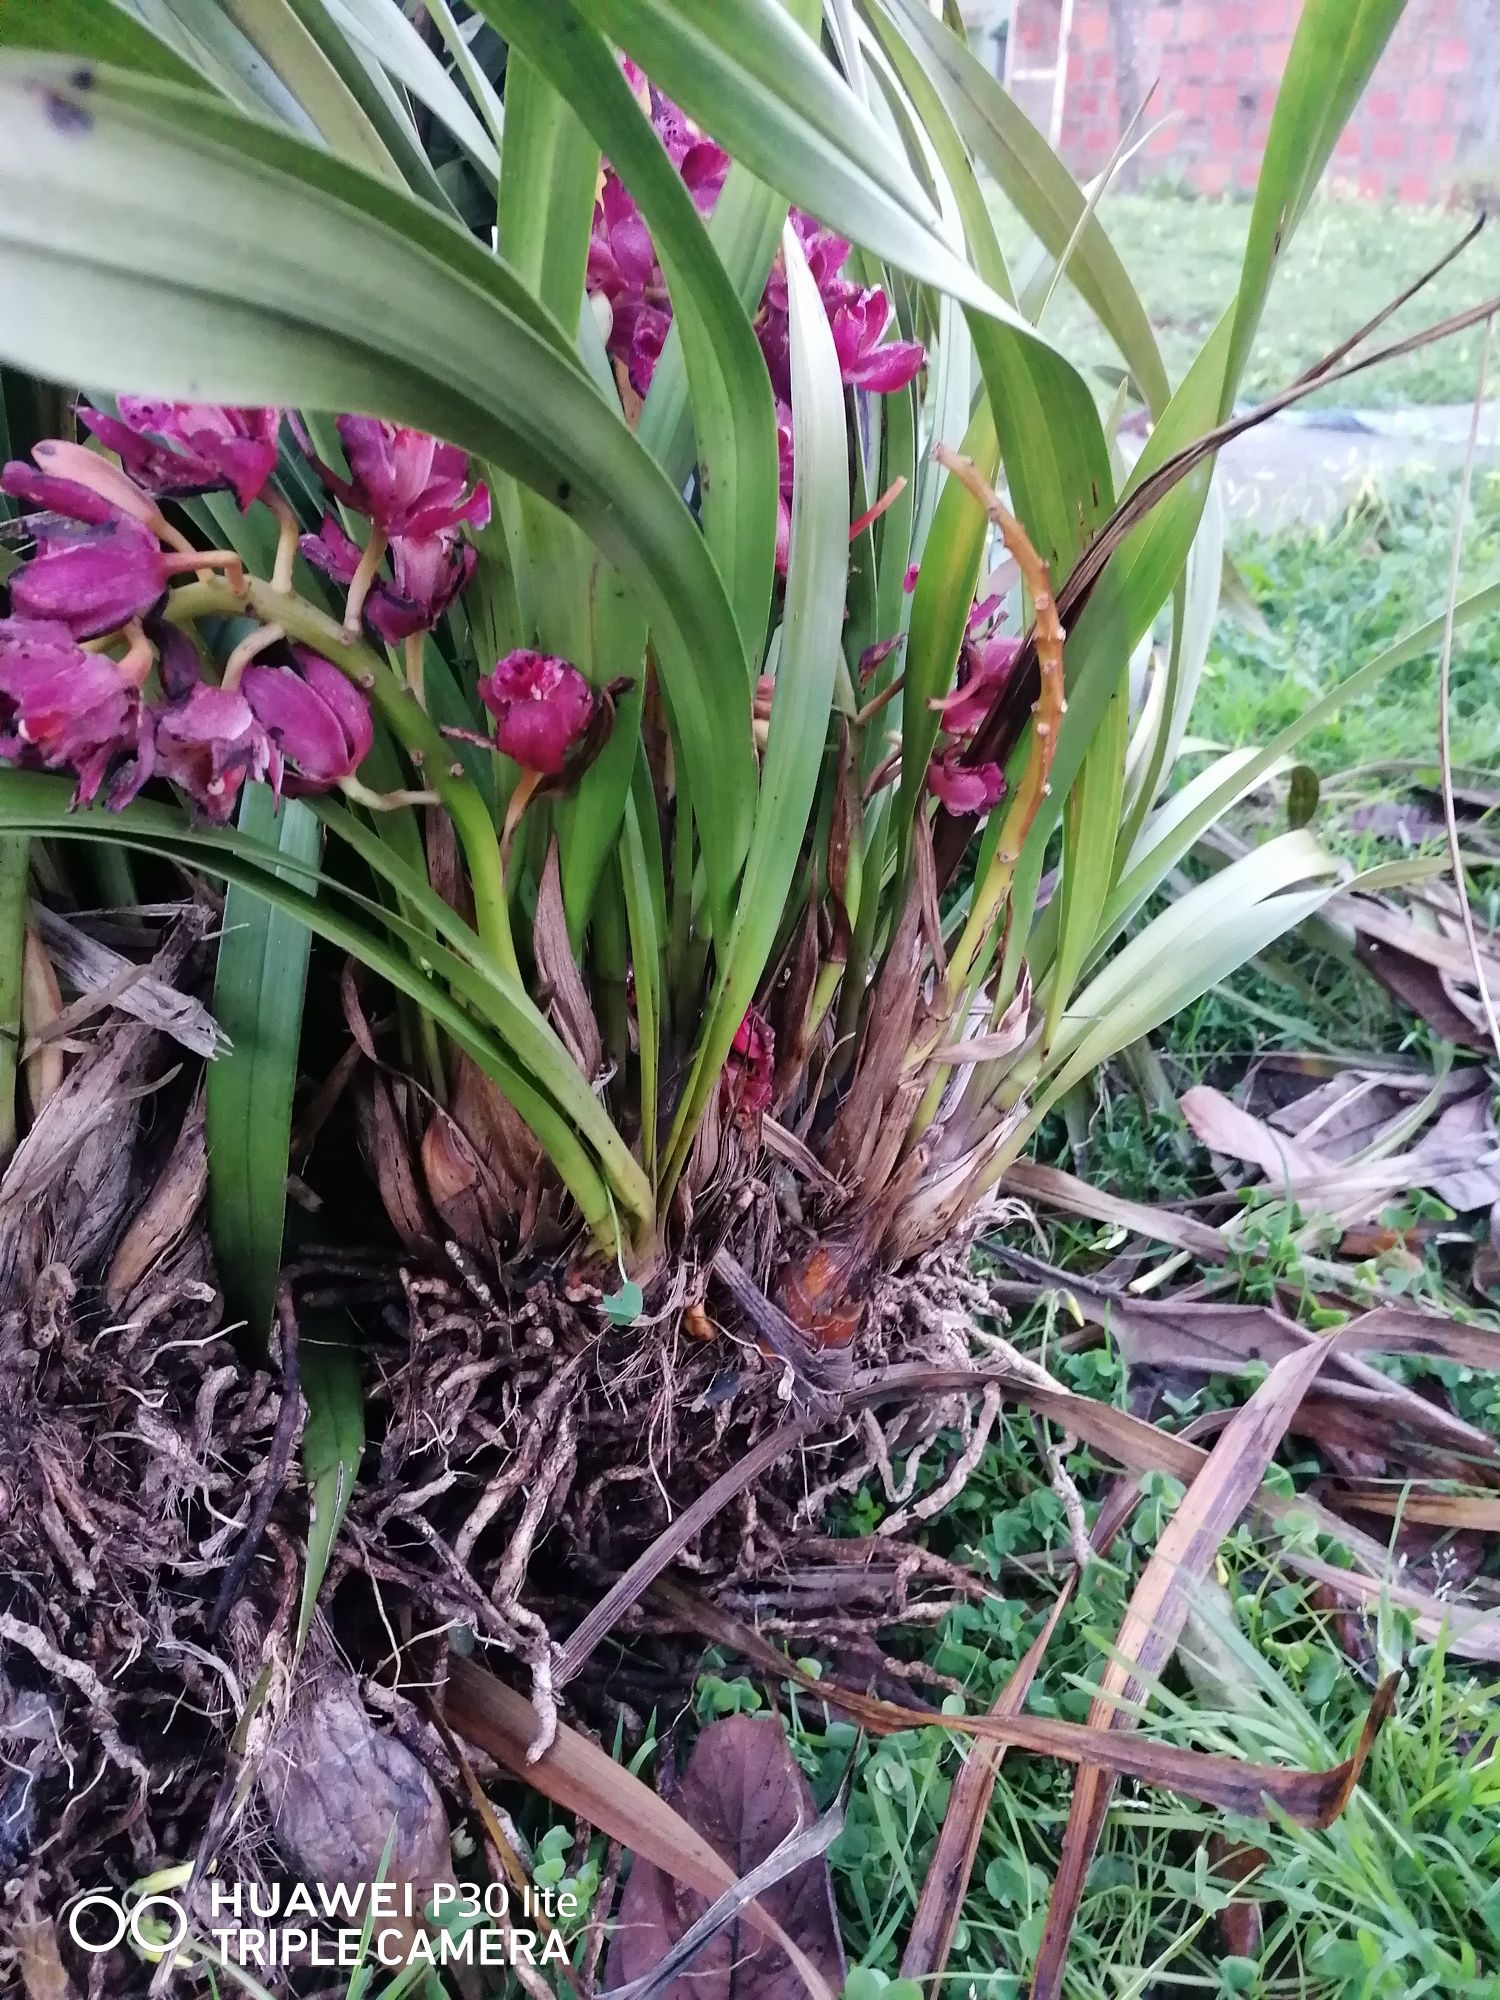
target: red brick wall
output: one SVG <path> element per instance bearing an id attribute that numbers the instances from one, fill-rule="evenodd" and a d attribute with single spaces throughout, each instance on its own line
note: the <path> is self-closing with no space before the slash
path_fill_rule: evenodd
<path id="1" fill-rule="evenodd" d="M 1129 26 L 1139 91 L 1158 81 L 1147 121 L 1169 120 L 1149 141 L 1138 160 L 1141 180 L 1171 178 L 1210 194 L 1253 188 L 1276 94 L 1302 0 L 1113 0 L 1113 12 Z M 1331 172 L 1360 195 L 1423 203 L 1443 198 L 1468 166 L 1492 177 L 1497 161 L 1472 157 L 1494 126 L 1479 102 L 1495 60 L 1481 61 L 1474 27 L 1486 9 L 1473 0 L 1412 0 L 1335 153 Z M 1061 150 L 1076 173 L 1088 175 L 1105 165 L 1134 106 L 1121 103 L 1120 62 L 1110 0 L 1075 0 Z M 1059 0 L 1016 0 L 1019 68 L 1052 62 Z M 1015 94 L 1045 129 L 1049 86 L 1017 82 Z M 1500 39 L 1500 0 L 1495 0 L 1490 32 Z"/>

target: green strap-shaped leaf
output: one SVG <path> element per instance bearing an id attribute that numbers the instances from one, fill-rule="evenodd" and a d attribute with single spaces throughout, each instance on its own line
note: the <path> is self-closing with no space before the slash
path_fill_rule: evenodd
<path id="1" fill-rule="evenodd" d="M 431 110 L 490 182 L 498 175 L 499 159 L 495 143 L 459 88 L 402 8 L 388 0 L 323 0 L 331 21 L 357 42 L 419 101 Z"/>
<path id="2" fill-rule="evenodd" d="M 175 49 L 118 0 L 12 0 L 0 8 L 0 45 L 21 49 L 69 52 L 201 90 L 205 83 Z"/>
<path id="3" fill-rule="evenodd" d="M 395 178 L 399 173 L 395 158 L 332 58 L 289 0 L 217 0 L 224 14 L 249 40 L 316 125 L 326 144 L 335 152 L 370 171 Z"/>
<path id="4" fill-rule="evenodd" d="M 472 949 L 463 957 L 402 917 L 322 873 L 310 864 L 231 829 L 188 825 L 174 806 L 139 800 L 120 813 L 70 811 L 70 788 L 60 779 L 14 770 L 0 773 L 0 829 L 130 845 L 241 884 L 299 919 L 306 928 L 353 956 L 429 1012 L 443 1031 L 493 1079 L 530 1127 L 602 1242 L 613 1241 L 615 1209 L 601 1177 L 606 1173 L 620 1207 L 644 1221 L 652 1214 L 650 1185 L 535 1003 L 501 970 L 485 961 L 472 934 L 450 910 L 447 916 Z M 353 815 L 347 815 L 342 835 L 426 916 L 438 899 Z M 384 926 L 400 949 L 348 914 L 347 904 Z"/>
<path id="5" fill-rule="evenodd" d="M 566 92 L 640 207 L 665 274 L 683 344 L 702 477 L 704 529 L 740 622 L 747 659 L 760 657 L 773 580 L 778 475 L 774 400 L 761 350 L 734 284 L 718 257 L 692 196 L 677 173 L 605 43 L 574 12 L 569 0 L 478 0 L 482 11 L 542 69 L 557 92 Z"/>
<path id="6" fill-rule="evenodd" d="M 230 1311 L 245 1319 L 257 1348 L 265 1342 L 271 1325 L 282 1254 L 290 1130 L 298 1066 L 310 933 L 296 917 L 246 889 L 232 886 L 226 897 L 212 1008 L 232 1047 L 207 1067 L 205 1109 L 211 1229 Z M 321 837 L 317 819 L 302 802 L 287 800 L 278 814 L 265 785 L 246 790 L 239 814 L 240 832 L 304 863 L 317 860 Z"/>
<path id="7" fill-rule="evenodd" d="M 1336 142 L 1405 7 L 1405 0 L 1305 0 L 1278 91 L 1259 175 L 1226 363 L 1219 419 L 1229 416 L 1278 262 L 1304 212 Z"/>
<path id="8" fill-rule="evenodd" d="M 901 777 L 897 821 L 902 855 L 906 853 L 906 829 L 923 799 L 926 772 L 941 728 L 941 717 L 930 704 L 950 691 L 991 530 L 988 516 L 959 481 L 950 477 L 943 485 L 926 539 L 911 603 L 905 661 L 906 680 L 903 692 Z M 988 482 L 996 478 L 999 446 L 989 402 L 982 398 L 963 441 L 963 451 Z"/>
<path id="9" fill-rule="evenodd" d="M 721 954 L 716 984 L 686 1092 L 674 1122 L 664 1176 L 664 1200 L 684 1164 L 696 1127 L 771 955 L 796 872 L 821 770 L 834 693 L 847 588 L 850 483 L 843 388 L 831 330 L 794 229 L 788 224 L 782 240 L 788 283 L 794 462 L 791 531 L 785 609 L 755 832 L 732 930 Z"/>
<path id="10" fill-rule="evenodd" d="M 751 733 L 725 730 L 724 717 L 739 713 L 749 673 L 735 620 L 714 564 L 683 501 L 580 366 L 571 342 L 501 264 L 421 205 L 326 154 L 198 96 L 102 69 L 85 91 L 70 81 L 67 65 L 11 55 L 0 62 L 0 355 L 51 378 L 241 403 L 282 402 L 314 409 L 363 409 L 448 437 L 505 466 L 572 517 L 629 577 L 646 605 L 683 766 L 718 798 L 703 827 L 704 856 L 716 912 L 727 913 L 748 844 L 756 790 Z"/>
<path id="11" fill-rule="evenodd" d="M 300 1376 L 307 1410 L 301 1440 L 302 1469 L 310 1500 L 306 1563 L 295 1640 L 295 1653 L 299 1658 L 306 1641 L 327 1565 L 353 1493 L 364 1445 L 364 1414 L 358 1357 L 349 1342 L 346 1316 L 323 1313 L 305 1318 L 300 1329 Z"/>

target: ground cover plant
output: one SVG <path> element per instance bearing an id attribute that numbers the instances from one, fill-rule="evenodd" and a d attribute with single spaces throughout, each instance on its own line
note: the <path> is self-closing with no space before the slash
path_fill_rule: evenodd
<path id="1" fill-rule="evenodd" d="M 1500 584 L 1438 592 L 1262 742 L 1207 752 L 1189 734 L 1224 578 L 1223 522 L 1210 482 L 1280 258 L 1400 7 L 1311 0 L 1288 66 L 1233 302 L 1176 385 L 1095 210 L 958 39 L 922 6 L 504 0 L 415 20 L 391 0 L 202 8 L 80 3 L 0 18 L 0 259 L 9 611 L 0 628 L 4 1088 L 22 1127 L 2 1183 L 11 1592 L 0 1617 L 17 1758 L 13 1964 L 33 1996 L 87 1976 L 62 1912 L 94 1880 L 181 1897 L 186 1936 L 140 1927 L 93 1979 L 269 1990 L 208 1927 L 216 1879 L 399 1880 L 437 1911 L 456 1882 L 587 1883 L 564 1940 L 579 1983 L 652 1992 L 751 1962 L 769 1991 L 835 1991 L 848 1970 L 824 1858 L 850 1808 L 808 1795 L 773 1714 L 698 1735 L 674 1805 L 638 1777 L 709 1643 L 781 1688 L 799 1725 L 977 1736 L 900 1956 L 903 1977 L 944 1973 L 1002 1749 L 1074 1772 L 1055 1880 L 1007 1975 L 1065 1991 L 1074 1921 L 1120 1786 L 1291 1830 L 1337 1823 L 1399 1694 L 1350 1644 L 1352 1693 L 1307 1727 L 1214 1723 L 1184 1744 L 1133 1723 L 1206 1618 L 1203 1586 L 1248 1508 L 1273 1555 L 1351 1621 L 1390 1603 L 1422 1646 L 1494 1659 L 1492 1588 L 1423 1550 L 1391 1581 L 1387 1482 L 1421 1481 L 1402 1518 L 1488 1520 L 1491 1434 L 1368 1357 L 1413 1352 L 1483 1374 L 1494 1337 L 1442 1289 L 1397 1282 L 1474 1232 L 1493 1139 L 1481 1066 L 1231 1098 L 1206 1082 L 1182 1106 L 1196 1133 L 1267 1180 L 1228 1218 L 1149 1212 L 1026 1155 L 1066 1134 L 1114 1059 L 1153 1089 L 1152 1033 L 1245 964 L 1353 934 L 1387 983 L 1473 1056 L 1486 1050 L 1485 945 L 1433 856 L 1356 869 L 1320 841 L 1297 757 L 1343 703 L 1362 701 L 1492 612 Z M 996 1614 L 960 1505 L 999 1425 L 1022 1434 L 1064 1552 L 1026 1549 L 1026 1615 Z M 1130 1396 L 1091 1346 L 1056 1366 L 1054 1309 L 1006 1334 L 996 1308 L 1057 1290 L 1056 1270 L 1012 1241 L 1031 1203 L 1103 1219 L 1137 1246 L 1075 1278 L 1077 1317 L 1120 1342 Z M 894 1636 L 973 1608 L 1006 1669 L 988 1715 L 949 1715 Z M 1108 1624 L 1081 1708 L 1046 1694 L 1048 1643 L 1070 1593 Z M 1047 293 L 1073 284 L 1111 338 L 1126 389 L 1084 371 L 1046 332 Z M 496 1816 L 526 1790 L 581 1821 L 569 1860 Z M 1188 1432 L 1152 1420 L 1166 1389 L 1235 1378 Z M 1360 373 L 1386 333 L 1370 323 L 1286 397 Z M 989 214 L 993 180 L 1042 248 L 1013 274 Z M 1458 1227 L 1390 1222 L 1387 1195 L 1410 1181 Z M 1127 1523 L 1144 1555 L 1126 1594 L 1102 1567 Z M 1128 400 L 1151 426 L 1132 466 L 1114 434 Z M 438 1989 L 418 1955 L 379 1990 Z M 849 1933 L 877 1984 L 890 1939 Z"/>

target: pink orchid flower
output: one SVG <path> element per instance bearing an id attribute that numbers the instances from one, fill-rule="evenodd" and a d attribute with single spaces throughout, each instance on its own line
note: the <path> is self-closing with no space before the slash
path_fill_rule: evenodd
<path id="1" fill-rule="evenodd" d="M 390 545 L 395 582 L 377 576 L 362 610 L 369 625 L 387 643 L 395 646 L 414 634 L 432 629 L 473 574 L 478 553 L 454 528 L 442 528 L 428 536 L 402 535 Z M 347 586 L 353 583 L 362 553 L 332 514 L 325 515 L 318 533 L 301 536 L 299 547 L 307 562 Z"/>
<path id="2" fill-rule="evenodd" d="M 373 727 L 368 701 L 359 688 L 325 658 L 304 647 L 292 648 L 297 669 L 251 664 L 245 668 L 238 685 L 251 711 L 293 773 L 285 779 L 285 790 L 292 795 L 324 791 L 353 775 L 372 747 Z"/>
<path id="3" fill-rule="evenodd" d="M 174 403 L 122 394 L 118 399 L 118 419 L 83 406 L 78 414 L 104 446 L 117 454 L 125 471 L 151 494 L 179 497 L 227 489 L 233 491 L 242 513 L 261 495 L 277 463 L 281 410 L 271 407 L 238 407 L 193 403 Z"/>
<path id="4" fill-rule="evenodd" d="M 925 351 L 921 343 L 897 340 L 880 344 L 890 316 L 890 303 L 884 291 L 840 284 L 837 296 L 824 295 L 843 381 L 876 394 L 892 393 L 909 385 L 925 364 Z"/>
<path id="5" fill-rule="evenodd" d="M 79 639 L 102 635 L 143 614 L 163 596 L 173 569 L 153 534 L 134 519 L 116 518 L 92 526 L 55 525 L 37 529 L 37 555 L 10 576 L 11 603 L 16 614 L 27 618 L 60 621 Z"/>
<path id="6" fill-rule="evenodd" d="M 192 799 L 205 818 L 220 824 L 228 821 L 243 782 L 268 778 L 277 787 L 281 776 L 281 755 L 242 692 L 200 683 L 183 699 L 155 712 L 155 751 L 158 768 Z"/>
<path id="7" fill-rule="evenodd" d="M 747 1011 L 735 1035 L 723 1074 L 724 1093 L 736 1119 L 742 1126 L 752 1126 L 770 1107 L 773 1095 L 775 1038 L 773 1030 L 760 1010 L 752 1005 Z"/>
<path id="8" fill-rule="evenodd" d="M 545 776 L 559 775 L 571 751 L 582 741 L 596 713 L 596 693 L 575 666 L 560 658 L 525 649 L 508 653 L 478 685 L 479 697 L 495 719 L 495 746 L 527 771 Z"/>
<path id="9" fill-rule="evenodd" d="M 929 765 L 926 775 L 927 788 L 951 814 L 972 817 L 986 813 L 999 803 L 1007 790 L 1004 775 L 999 765 L 993 762 L 970 766 L 961 764 L 961 746 L 951 742 Z"/>
<path id="10" fill-rule="evenodd" d="M 369 518 L 374 528 L 389 541 L 407 535 L 426 537 L 466 522 L 482 527 L 489 520 L 490 498 L 484 484 L 468 485 L 468 460 L 461 448 L 414 429 L 365 416 L 341 415 L 334 420 L 350 467 L 350 478 L 342 479 L 317 457 L 299 423 L 294 425 L 301 445 L 326 489 L 350 509 Z"/>
<path id="11" fill-rule="evenodd" d="M 76 776 L 75 805 L 93 801 L 110 769 L 124 759 L 136 759 L 120 773 L 109 803 L 116 808 L 133 798 L 150 773 L 150 731 L 142 732 L 138 689 L 113 661 L 101 654 L 85 653 L 75 642 L 66 624 L 15 617 L 0 620 L 0 760 L 22 767 L 73 771 Z"/>
<path id="12" fill-rule="evenodd" d="M 943 717 L 944 730 L 956 737 L 967 737 L 984 722 L 1009 679 L 1022 647 L 1019 638 L 1001 636 L 966 642 L 961 655 L 959 684 L 952 693 L 929 704 Z"/>

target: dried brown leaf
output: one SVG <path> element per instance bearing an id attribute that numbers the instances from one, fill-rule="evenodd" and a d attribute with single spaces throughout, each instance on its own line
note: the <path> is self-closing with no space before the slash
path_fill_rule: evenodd
<path id="1" fill-rule="evenodd" d="M 1419 1017 L 1443 1039 L 1459 1047 L 1480 1050 L 1489 1048 L 1487 1038 L 1451 997 L 1438 970 L 1397 946 L 1366 936 L 1356 937 L 1356 954 L 1363 965 L 1393 997 Z"/>
<path id="2" fill-rule="evenodd" d="M 1010 1397 L 1055 1421 L 1058 1425 L 1132 1472 L 1166 1471 L 1187 1484 L 1197 1477 L 1208 1455 L 1188 1439 L 1157 1428 L 1116 1407 L 1046 1385 L 1008 1369 L 960 1369 L 905 1362 L 858 1377 L 849 1405 L 922 1395 L 940 1396 L 979 1391 L 987 1380 L 999 1380 Z M 1415 1631 L 1426 1641 L 1445 1635 L 1450 1651 L 1466 1658 L 1500 1662 L 1500 1610 L 1460 1608 L 1394 1575 L 1388 1548 L 1304 1493 L 1288 1498 L 1263 1485 L 1253 1499 L 1259 1513 L 1273 1524 L 1296 1518 L 1344 1545 L 1360 1568 L 1338 1571 L 1291 1541 L 1281 1552 L 1285 1566 L 1313 1579 L 1346 1589 L 1348 1594 L 1368 1601 L 1386 1600 L 1413 1613 Z"/>
<path id="3" fill-rule="evenodd" d="M 105 1297 L 113 1310 L 119 1310 L 148 1272 L 180 1241 L 192 1224 L 207 1191 L 208 1168 L 203 1104 L 201 1092 L 191 1107 L 175 1145 L 152 1190 L 136 1214 L 111 1261 L 105 1281 Z"/>
<path id="4" fill-rule="evenodd" d="M 1247 1817 L 1264 1817 L 1267 1798 L 1303 1824 L 1325 1826 L 1340 1814 L 1395 1696 L 1399 1676 L 1392 1676 L 1376 1693 L 1353 1757 L 1327 1771 L 1289 1770 L 1142 1740 L 1129 1733 L 1027 1715 L 950 1716 L 936 1710 L 911 1707 L 848 1689 L 826 1675 L 816 1680 L 770 1645 L 753 1627 L 665 1581 L 655 1588 L 706 1637 L 732 1648 L 768 1674 L 794 1683 L 876 1736 L 928 1727 L 1079 1765 L 1099 1763 L 1118 1773 Z"/>
<path id="5" fill-rule="evenodd" d="M 63 1011 L 60 989 L 52 962 L 35 929 L 28 925 L 24 937 L 22 969 L 21 1021 L 26 1043 L 36 1045 L 33 1053 L 26 1054 L 23 1065 L 27 1097 L 34 1117 L 39 1114 L 62 1086 L 64 1072 L 64 1050 L 55 1042 L 47 1039 L 48 1031 Z"/>
<path id="6" fill-rule="evenodd" d="M 209 1059 L 229 1050 L 230 1042 L 204 1005 L 38 903 L 32 913 L 36 930 L 59 974 L 84 996 L 110 991 L 110 1006 L 164 1033 L 195 1054 Z"/>
<path id="7" fill-rule="evenodd" d="M 1299 1177 L 1310 1177 L 1327 1168 L 1328 1162 L 1315 1151 L 1272 1129 L 1266 1122 L 1234 1104 L 1227 1096 L 1210 1086 L 1195 1086 L 1182 1094 L 1179 1105 L 1192 1131 L 1209 1150 L 1257 1165 L 1278 1186 Z"/>
<path id="8" fill-rule="evenodd" d="M 40 1906 L 35 1879 L 28 1876 L 18 1899 L 11 1925 L 16 1961 L 24 2000 L 76 2000 L 76 1990 L 63 1965 L 53 1918 Z"/>
<path id="9" fill-rule="evenodd" d="M 1001 1191 L 1122 1228 L 1219 1263 L 1227 1259 L 1228 1247 L 1217 1229 L 1173 1210 L 1127 1200 L 1096 1187 L 1063 1170 L 1030 1162 L 1018 1162 L 1008 1168 L 1001 1184 Z"/>
<path id="10" fill-rule="evenodd" d="M 946 1969 L 953 1938 L 967 1893 L 997 1774 L 1006 1753 L 1005 1745 L 975 1743 L 953 1783 L 940 1830 L 923 1883 L 900 1968 L 902 1978 L 940 1979 Z M 1023 1710 L 1033 1680 L 1073 1588 L 1076 1573 L 1070 1571 L 1043 1626 L 1011 1674 L 990 1712 L 994 1717 L 1017 1715 Z"/>
<path id="11" fill-rule="evenodd" d="M 390 1085 L 381 1073 L 370 1073 L 358 1098 L 359 1132 L 366 1163 L 375 1178 L 387 1216 L 405 1248 L 415 1251 L 430 1245 L 434 1237 L 433 1223 L 416 1181 L 407 1131 L 395 1105 Z"/>
<path id="12" fill-rule="evenodd" d="M 748 1874 L 790 1836 L 814 1822 L 815 1808 L 807 1781 L 793 1759 L 778 1715 L 735 1715 L 709 1724 L 700 1734 L 671 1804 L 704 1838 L 737 1878 Z M 708 1899 L 650 1860 L 638 1857 L 630 1872 L 611 1938 L 606 1977 L 612 1988 L 649 1976 L 708 1906 Z M 736 1915 L 697 1955 L 691 1968 L 662 1989 L 662 2000 L 797 2000 L 803 1985 L 784 1949 Z M 825 1856 L 803 1862 L 758 1900 L 836 1991 L 846 1971 Z"/>
<path id="13" fill-rule="evenodd" d="M 1384 1486 L 1365 1481 L 1347 1481 L 1328 1493 L 1331 1503 L 1357 1511 L 1395 1517 L 1417 1524 L 1473 1530 L 1485 1533 L 1500 1533 L 1500 1495 L 1438 1491 L 1408 1484 Z"/>
<path id="14" fill-rule="evenodd" d="M 1253 1497 L 1299 1403 L 1327 1358 L 1327 1346 L 1314 1346 L 1284 1358 L 1230 1421 L 1165 1529 L 1130 1599 L 1113 1654 L 1104 1666 L 1088 1720 L 1095 1728 L 1117 1732 L 1130 1730 L 1129 1705 L 1139 1704 L 1175 1649 L 1189 1610 L 1191 1584 L 1206 1573 L 1221 1543 Z M 1089 1869 L 1102 1832 L 1115 1780 L 1102 1766 L 1084 1766 L 1075 1784 L 1061 1858 L 1033 1977 L 1033 2000 L 1054 2000 L 1061 1992 L 1068 1942 Z"/>
<path id="15" fill-rule="evenodd" d="M 452 1659 L 442 1706 L 451 1729 L 503 1764 L 552 1803 L 581 1818 L 706 1898 L 713 1899 L 735 1884 L 735 1872 L 697 1828 L 603 1750 L 564 1723 L 549 1750 L 534 1763 L 527 1761 L 536 1715 L 528 1699 L 468 1660 Z M 795 1967 L 804 1988 L 817 2000 L 832 2000 L 833 1987 L 766 1908 L 754 1903 L 745 1911 L 748 1922 L 778 1946 Z"/>
<path id="16" fill-rule="evenodd" d="M 562 890 L 556 837 L 552 839 L 538 888 L 533 937 L 538 980 L 546 997 L 547 1011 L 560 1037 L 586 1079 L 592 1083 L 603 1067 L 603 1041 L 570 941 Z"/>

